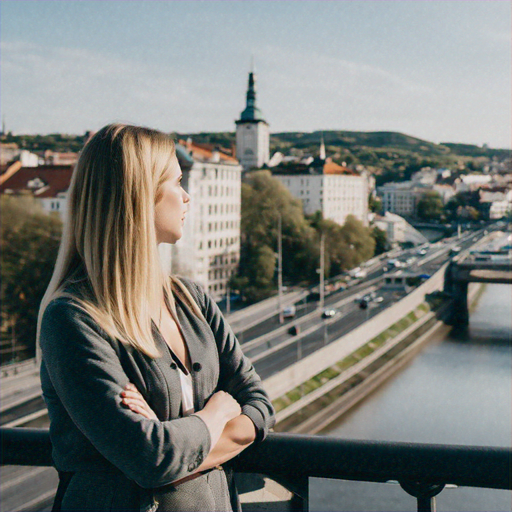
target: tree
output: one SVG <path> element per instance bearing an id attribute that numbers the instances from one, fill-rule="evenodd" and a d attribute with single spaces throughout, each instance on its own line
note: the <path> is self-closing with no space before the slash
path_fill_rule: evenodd
<path id="1" fill-rule="evenodd" d="M 275 255 L 277 247 L 279 216 L 281 215 L 283 251 L 283 278 L 289 283 L 308 282 L 315 278 L 315 270 L 318 266 L 318 259 L 314 259 L 315 233 L 304 218 L 301 202 L 293 197 L 286 187 L 268 171 L 256 171 L 247 175 L 242 187 L 241 244 L 241 256 L 238 274 L 232 282 L 234 287 L 239 290 L 248 302 L 254 302 L 272 294 L 277 282 L 275 271 L 276 267 Z"/>
<path id="2" fill-rule="evenodd" d="M 472 218 L 475 219 L 479 217 L 478 211 L 481 206 L 479 192 L 477 191 L 470 191 L 458 193 L 449 200 L 444 209 L 447 219 L 453 221 L 457 221 L 461 219 L 468 219 Z"/>
<path id="3" fill-rule="evenodd" d="M 2 333 L 15 329 L 16 344 L 24 349 L 23 356 L 30 357 L 35 356 L 35 342 L 37 319 L 40 303 L 52 276 L 62 232 L 62 224 L 57 214 L 46 214 L 35 199 L 30 196 L 20 197 L 13 197 L 1 195 L 2 219 L 0 242 L 1 258 L 1 299 L 2 303 L 1 326 Z"/>
<path id="4" fill-rule="evenodd" d="M 373 195 L 373 193 L 370 193 L 368 197 L 368 205 L 369 211 L 376 213 L 377 213 L 381 212 L 382 208 L 382 200 L 378 197 Z"/>
<path id="5" fill-rule="evenodd" d="M 360 263 L 369 259 L 373 256 L 375 248 L 375 241 L 371 234 L 371 230 L 353 215 L 348 215 L 342 228 L 343 237 L 347 245 L 351 251 L 352 261 L 351 265 L 347 268 L 351 268 L 360 264 Z"/>
<path id="6" fill-rule="evenodd" d="M 311 224 L 317 231 L 317 239 L 320 238 L 321 233 L 325 233 L 325 262 L 326 276 L 331 277 L 356 266 L 360 263 L 372 257 L 374 250 L 375 242 L 371 235 L 371 230 L 363 225 L 363 223 L 353 216 L 348 215 L 343 226 L 340 225 L 333 221 L 327 219 L 323 219 L 321 213 L 319 212 L 309 217 Z"/>
<path id="7" fill-rule="evenodd" d="M 434 191 L 430 191 L 425 193 L 419 201 L 417 207 L 417 215 L 420 219 L 427 220 L 440 220 L 443 213 L 443 203 L 441 198 L 438 192 Z"/>
<path id="8" fill-rule="evenodd" d="M 372 235 L 375 241 L 375 248 L 374 257 L 383 253 L 387 250 L 389 245 L 388 242 L 387 233 L 379 228 L 378 226 L 374 226 L 372 230 Z"/>

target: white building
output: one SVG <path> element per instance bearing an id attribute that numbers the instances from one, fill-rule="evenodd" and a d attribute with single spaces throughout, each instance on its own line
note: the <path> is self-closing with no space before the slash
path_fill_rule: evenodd
<path id="1" fill-rule="evenodd" d="M 455 195 L 455 191 L 453 187 L 451 185 L 445 184 L 436 184 L 433 186 L 433 190 L 437 192 L 440 196 L 443 203 L 443 204 L 447 204 L 451 198 Z"/>
<path id="2" fill-rule="evenodd" d="M 512 191 L 509 187 L 508 189 L 496 190 L 489 189 L 491 190 L 480 189 L 479 193 L 480 197 L 480 203 L 483 211 L 485 211 L 489 219 L 499 219 L 510 215 L 512 208 Z"/>
<path id="3" fill-rule="evenodd" d="M 27 150 L 21 150 L 19 158 L 23 167 L 36 167 L 44 162 L 38 155 Z"/>
<path id="4" fill-rule="evenodd" d="M 399 215 L 387 212 L 382 216 L 374 216 L 373 224 L 386 233 L 388 242 L 392 245 L 405 242 L 406 238 L 406 231 L 407 223 L 405 219 Z"/>
<path id="5" fill-rule="evenodd" d="M 436 181 L 438 177 L 437 170 L 429 167 L 420 170 L 412 175 L 411 181 L 427 185 L 433 185 Z"/>
<path id="6" fill-rule="evenodd" d="M 241 114 L 240 119 L 236 121 L 236 156 L 245 170 L 261 167 L 269 162 L 269 125 L 264 119 L 261 111 L 256 105 L 256 81 L 254 72 L 249 72 L 248 89 L 246 95 L 246 107 Z"/>
<path id="7" fill-rule="evenodd" d="M 377 192 L 382 201 L 382 210 L 404 216 L 414 216 L 416 211 L 416 207 L 420 194 L 418 192 L 418 184 L 410 181 L 396 183 L 391 182 L 377 188 Z M 422 193 L 424 193 L 426 189 L 422 189 Z"/>
<path id="8" fill-rule="evenodd" d="M 393 246 L 395 246 L 400 243 L 409 242 L 418 245 L 429 241 L 421 233 L 412 226 L 402 217 L 396 214 L 387 212 L 382 216 L 376 215 L 373 221 L 373 225 L 386 232 L 388 242 Z"/>
<path id="9" fill-rule="evenodd" d="M 439 194 L 444 204 L 455 194 L 454 189 L 449 185 L 426 184 L 416 181 L 396 182 L 387 183 L 381 186 L 377 187 L 377 193 L 382 201 L 382 209 L 384 212 L 388 211 L 395 214 L 407 217 L 414 217 L 416 214 L 417 204 L 426 193 L 433 190 Z"/>
<path id="10" fill-rule="evenodd" d="M 492 179 L 491 175 L 477 174 L 469 174 L 467 175 L 462 175 L 455 180 L 455 188 L 457 193 L 462 192 L 466 192 L 476 190 L 484 185 L 491 183 Z"/>
<path id="11" fill-rule="evenodd" d="M 194 144 L 190 139 L 177 145 L 177 155 L 184 175 L 183 183 L 191 198 L 185 222 L 183 238 L 167 250 L 171 257 L 171 267 L 172 273 L 188 277 L 199 283 L 217 300 L 226 295 L 229 278 L 236 272 L 240 257 L 241 180 L 242 167 L 234 157 L 222 153 L 207 145 Z M 164 246 L 162 253 L 166 251 Z"/>
<path id="12" fill-rule="evenodd" d="M 5 165 L 13 161 L 18 157 L 20 153 L 20 149 L 16 143 L 0 143 L 0 165 Z"/>
<path id="13" fill-rule="evenodd" d="M 368 225 L 368 181 L 366 176 L 361 176 L 350 170 L 327 160 L 315 160 L 321 164 L 317 166 L 299 168 L 298 165 L 295 173 L 285 174 L 286 170 L 282 169 L 273 169 L 273 175 L 277 178 L 287 187 L 291 194 L 302 201 L 304 214 L 312 214 L 320 210 L 325 218 L 343 225 L 347 216 L 350 214 L 362 221 L 364 225 Z"/>

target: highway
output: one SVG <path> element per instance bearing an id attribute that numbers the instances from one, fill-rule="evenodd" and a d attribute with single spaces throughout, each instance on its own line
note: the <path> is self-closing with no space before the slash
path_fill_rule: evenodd
<path id="1" fill-rule="evenodd" d="M 297 317 L 286 323 L 287 326 L 300 325 L 300 335 L 293 335 L 286 329 L 279 329 L 277 336 L 263 335 L 263 344 L 254 339 L 243 344 L 244 351 L 252 360 L 257 371 L 264 380 L 271 376 L 342 336 L 405 296 L 406 291 L 386 290 L 382 288 L 387 257 L 364 279 L 358 281 L 357 287 L 329 295 L 325 301 L 325 308 L 336 308 L 339 314 L 331 319 L 322 318 L 322 310 L 318 309 L 318 303 L 306 305 L 297 304 Z M 425 254 L 420 257 L 415 250 L 404 251 L 397 259 L 408 260 L 408 271 L 416 273 L 433 274 L 446 262 L 453 247 L 458 246 L 463 250 L 470 247 L 481 234 L 477 232 L 443 243 L 431 245 Z M 383 299 L 380 303 L 370 303 L 368 309 L 362 310 L 358 303 L 363 291 L 367 293 L 370 289 Z M 279 326 L 277 315 L 265 321 Z"/>

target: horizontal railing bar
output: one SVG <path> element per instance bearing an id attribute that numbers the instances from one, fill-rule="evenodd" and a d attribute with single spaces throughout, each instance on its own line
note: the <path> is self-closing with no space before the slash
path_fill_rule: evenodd
<path id="1" fill-rule="evenodd" d="M 383 482 L 391 480 L 446 484 L 462 486 L 502 489 L 512 489 L 511 471 L 512 453 L 511 448 L 405 443 L 397 443 L 373 441 L 346 440 L 332 437 L 289 434 L 270 434 L 265 442 L 256 448 L 252 447 L 242 453 L 236 466 L 236 471 L 276 474 L 298 478 L 308 476 L 323 478 L 355 480 L 374 482 Z"/>
<path id="2" fill-rule="evenodd" d="M 279 476 L 292 481 L 312 477 L 379 482 L 392 480 L 500 489 L 512 489 L 511 471 L 512 449 L 496 447 L 468 446 L 347 440 L 331 437 L 277 433 L 271 433 L 263 443 L 249 448 L 235 459 L 235 471 Z M 27 428 L 1 428 L 1 465 L 52 466 L 49 430 Z"/>

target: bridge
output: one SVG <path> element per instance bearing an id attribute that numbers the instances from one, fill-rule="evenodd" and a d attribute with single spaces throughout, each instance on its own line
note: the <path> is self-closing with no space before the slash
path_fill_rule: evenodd
<path id="1" fill-rule="evenodd" d="M 511 235 L 506 235 L 502 233 L 500 237 L 489 242 L 484 247 L 464 252 L 452 259 L 447 267 L 445 272 L 444 291 L 452 297 L 452 310 L 449 321 L 452 325 L 465 328 L 469 325 L 469 314 L 467 297 L 468 283 L 512 284 L 512 251 L 510 247 L 510 241 Z"/>

